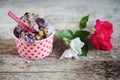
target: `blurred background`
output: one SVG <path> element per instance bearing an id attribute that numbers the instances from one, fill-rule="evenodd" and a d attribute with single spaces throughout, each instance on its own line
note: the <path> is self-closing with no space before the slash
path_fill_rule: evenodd
<path id="1" fill-rule="evenodd" d="M 41 17 L 43 17 L 51 23 L 57 29 L 69 29 L 74 30 L 78 29 L 78 25 L 81 18 L 82 17 L 89 14 L 90 16 L 88 24 L 88 31 L 89 29 L 92 33 L 92 30 L 94 30 L 94 27 L 96 19 L 107 20 L 113 23 L 114 27 L 114 31 L 113 38 L 119 38 L 120 30 L 120 0 L 0 0 L 0 39 L 13 39 L 12 34 L 12 29 L 18 24 L 10 18 L 7 14 L 9 10 L 13 11 L 16 15 L 20 17 L 26 12 L 31 12 L 40 14 Z"/>

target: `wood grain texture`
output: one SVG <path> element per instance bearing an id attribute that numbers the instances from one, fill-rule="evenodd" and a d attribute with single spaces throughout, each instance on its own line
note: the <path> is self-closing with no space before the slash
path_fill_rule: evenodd
<path id="1" fill-rule="evenodd" d="M 94 47 L 89 46 L 90 49 L 87 57 L 81 56 L 79 56 L 79 59 L 66 59 L 60 60 L 59 58 L 62 53 L 66 48 L 62 41 L 59 37 L 55 36 L 54 41 L 53 53 L 47 58 L 46 59 L 38 60 L 29 60 L 22 58 L 17 55 L 17 51 L 14 40 L 13 39 L 9 40 L 1 40 L 0 43 L 0 78 L 4 80 L 10 79 L 11 80 L 20 80 L 24 78 L 26 80 L 31 80 L 35 78 L 35 80 L 42 80 L 40 79 L 53 80 L 59 79 L 68 80 L 80 80 L 78 79 L 87 80 L 105 80 L 110 78 L 111 79 L 116 80 L 120 78 L 120 47 L 119 49 L 120 44 L 116 44 L 120 41 L 118 40 L 114 41 L 114 46 L 113 50 L 109 51 L 104 51 L 100 50 L 96 51 L 94 48 Z"/>

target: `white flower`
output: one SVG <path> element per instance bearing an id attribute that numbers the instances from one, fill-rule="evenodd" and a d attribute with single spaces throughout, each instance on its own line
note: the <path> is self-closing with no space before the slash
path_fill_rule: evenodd
<path id="1" fill-rule="evenodd" d="M 66 49 L 68 50 L 65 50 L 61 57 L 60 58 L 60 59 L 67 58 L 72 58 L 73 57 L 78 58 L 77 54 L 73 51 L 75 50 L 70 49 Z"/>
<path id="2" fill-rule="evenodd" d="M 83 41 L 82 43 L 79 37 L 78 37 L 74 39 L 73 39 L 70 44 L 70 47 L 78 54 L 82 54 L 81 49 L 84 45 Z"/>
<path id="3" fill-rule="evenodd" d="M 59 58 L 61 59 L 66 58 L 70 58 L 75 57 L 73 58 L 78 58 L 78 54 L 82 54 L 81 48 L 85 45 L 83 44 L 85 43 L 81 42 L 80 38 L 76 37 L 78 38 L 73 39 L 70 43 L 70 49 L 65 50 L 61 57 Z"/>

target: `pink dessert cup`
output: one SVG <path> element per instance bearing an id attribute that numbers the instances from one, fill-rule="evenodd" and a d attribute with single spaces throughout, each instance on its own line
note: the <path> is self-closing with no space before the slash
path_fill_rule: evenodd
<path id="1" fill-rule="evenodd" d="M 37 41 L 37 40 L 32 44 L 27 43 L 26 41 L 22 41 L 14 35 L 14 32 L 13 35 L 15 39 L 16 45 L 18 51 L 18 55 L 21 57 L 28 59 L 33 59 L 33 60 L 46 58 L 47 57 L 51 54 L 49 53 L 52 53 L 53 43 L 54 33 L 56 32 L 52 32 L 52 34 L 48 37 L 44 39 Z"/>

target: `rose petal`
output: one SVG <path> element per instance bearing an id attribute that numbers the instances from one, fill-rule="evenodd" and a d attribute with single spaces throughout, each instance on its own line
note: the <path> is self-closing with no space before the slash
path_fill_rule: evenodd
<path id="1" fill-rule="evenodd" d="M 98 50 L 99 49 L 99 45 L 97 41 L 96 36 L 95 34 L 92 34 L 90 38 L 92 43 L 93 43 L 96 49 Z"/>

